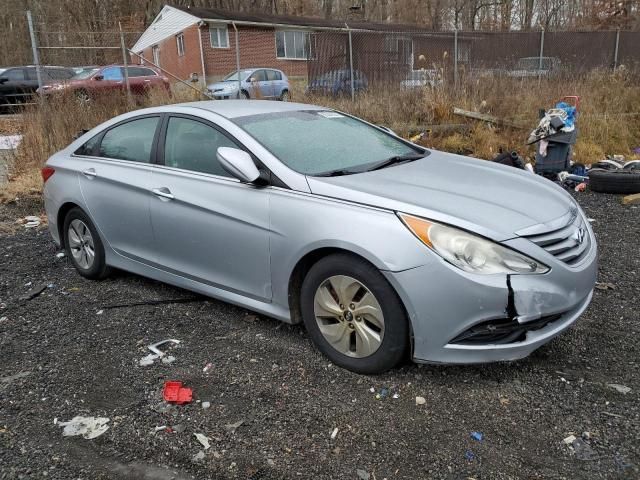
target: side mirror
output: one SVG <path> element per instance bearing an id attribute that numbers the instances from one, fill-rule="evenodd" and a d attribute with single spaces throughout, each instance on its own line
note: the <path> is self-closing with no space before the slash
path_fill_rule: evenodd
<path id="1" fill-rule="evenodd" d="M 247 80 L 249 84 L 250 83 L 254 83 L 256 82 L 256 78 L 255 77 L 251 77 Z"/>
<path id="2" fill-rule="evenodd" d="M 104 76 L 102 75 L 96 75 L 93 80 L 100 81 L 104 79 Z"/>
<path id="3" fill-rule="evenodd" d="M 7 82 L 8 80 L 9 79 L 5 77 L 1 77 L 3 78 L 0 78 L 0 84 L 3 84 Z"/>
<path id="4" fill-rule="evenodd" d="M 219 147 L 216 154 L 217 158 L 221 165 L 229 174 L 243 182 L 248 183 L 254 182 L 260 177 L 260 173 L 249 154 L 242 150 L 236 148 L 224 147 Z"/>

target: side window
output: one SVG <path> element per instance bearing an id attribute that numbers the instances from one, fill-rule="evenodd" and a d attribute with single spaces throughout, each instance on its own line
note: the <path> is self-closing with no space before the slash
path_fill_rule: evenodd
<path id="1" fill-rule="evenodd" d="M 216 157 L 218 147 L 238 147 L 232 140 L 217 130 L 203 123 L 185 118 L 171 117 L 168 123 L 164 151 L 164 161 L 166 166 L 227 177 L 231 177 L 219 163 Z"/>
<path id="2" fill-rule="evenodd" d="M 50 69 L 46 69 L 47 75 L 48 73 L 49 78 L 56 80 L 63 80 L 71 78 L 73 76 L 73 72 L 71 71 L 66 70 L 62 69 L 54 69 L 48 68 Z"/>
<path id="3" fill-rule="evenodd" d="M 123 75 L 121 70 L 120 67 L 110 67 L 108 68 L 107 68 L 102 71 L 102 75 L 104 80 L 113 81 L 122 81 L 123 79 Z"/>
<path id="4" fill-rule="evenodd" d="M 76 155 L 91 156 L 95 154 L 95 147 L 97 146 L 99 138 L 100 138 L 100 134 L 93 137 L 80 147 L 73 153 Z"/>
<path id="5" fill-rule="evenodd" d="M 267 75 L 267 80 L 272 81 L 277 81 L 282 79 L 281 74 L 280 72 L 273 70 L 268 70 L 266 71 Z"/>
<path id="6" fill-rule="evenodd" d="M 155 71 L 148 68 L 140 68 L 142 76 L 157 76 L 157 74 Z"/>
<path id="7" fill-rule="evenodd" d="M 151 152 L 155 131 L 160 117 L 149 117 L 131 121 L 108 130 L 102 139 L 99 150 L 98 156 L 144 163 L 150 163 Z"/>
<path id="8" fill-rule="evenodd" d="M 253 73 L 250 78 L 254 79 L 259 82 L 262 81 L 266 81 L 267 79 L 266 73 L 265 70 L 258 70 L 254 72 Z"/>
<path id="9" fill-rule="evenodd" d="M 6 78 L 10 81 L 18 81 L 26 79 L 24 73 L 23 69 L 11 69 L 6 71 L 2 74 L 2 78 Z"/>

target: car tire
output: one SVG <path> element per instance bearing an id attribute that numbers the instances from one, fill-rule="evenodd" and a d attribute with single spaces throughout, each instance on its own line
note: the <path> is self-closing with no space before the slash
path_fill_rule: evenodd
<path id="1" fill-rule="evenodd" d="M 354 372 L 364 374 L 378 374 L 393 368 L 405 358 L 409 347 L 409 324 L 403 304 L 395 291 L 379 270 L 364 259 L 348 254 L 333 254 L 320 260 L 311 267 L 302 284 L 300 300 L 304 324 L 315 346 L 335 364 Z M 322 306 L 322 302 L 331 309 L 331 314 Z"/>
<path id="2" fill-rule="evenodd" d="M 283 90 L 280 96 L 279 100 L 285 102 L 291 101 L 290 100 L 290 94 L 288 90 Z"/>
<path id="3" fill-rule="evenodd" d="M 244 90 L 242 90 L 241 93 L 241 99 L 249 100 L 250 98 L 250 96 L 248 92 Z"/>
<path id="4" fill-rule="evenodd" d="M 81 209 L 76 207 L 70 210 L 65 218 L 63 226 L 64 244 L 66 255 L 70 260 L 80 275 L 86 278 L 95 280 L 102 279 L 109 275 L 111 269 L 106 265 L 104 247 L 96 228 L 86 213 Z M 94 252 L 92 256 L 90 252 Z"/>
<path id="5" fill-rule="evenodd" d="M 609 171 L 597 169 L 591 169 L 589 172 L 589 187 L 592 191 L 601 193 L 624 194 L 629 194 L 640 193 L 640 173 L 635 169 L 622 169 Z"/>

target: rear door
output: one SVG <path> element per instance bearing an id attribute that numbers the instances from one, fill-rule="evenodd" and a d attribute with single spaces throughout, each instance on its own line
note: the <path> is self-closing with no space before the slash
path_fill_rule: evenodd
<path id="1" fill-rule="evenodd" d="M 270 85 L 271 97 L 278 97 L 281 95 L 283 88 L 282 74 L 278 71 L 268 69 L 270 70 L 266 70 L 267 81 Z"/>
<path id="2" fill-rule="evenodd" d="M 184 115 L 169 115 L 163 128 L 158 150 L 159 161 L 165 163 L 154 168 L 151 187 L 156 197 L 151 199 L 151 217 L 155 240 L 155 255 L 160 268 L 170 272 L 204 284 L 264 301 L 271 298 L 269 246 L 269 189 L 241 183 L 226 172 L 215 158 L 218 147 L 240 147 L 238 143 L 215 125 L 198 118 Z"/>
<path id="3" fill-rule="evenodd" d="M 82 166 L 78 174 L 82 193 L 90 215 L 108 243 L 119 254 L 144 263 L 152 263 L 151 253 L 153 240 L 149 213 L 151 169 L 151 162 L 154 157 L 161 116 L 157 115 L 148 115 L 126 120 L 110 128 L 92 139 L 90 144 L 80 148 L 74 155 L 82 157 Z"/>

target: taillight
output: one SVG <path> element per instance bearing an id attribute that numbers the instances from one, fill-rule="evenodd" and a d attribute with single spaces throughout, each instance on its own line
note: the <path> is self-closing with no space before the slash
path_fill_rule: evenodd
<path id="1" fill-rule="evenodd" d="M 41 173 L 43 181 L 43 183 L 47 183 L 45 182 L 55 173 L 55 169 L 52 167 L 46 166 L 41 169 Z"/>

